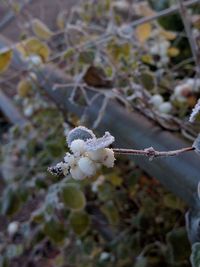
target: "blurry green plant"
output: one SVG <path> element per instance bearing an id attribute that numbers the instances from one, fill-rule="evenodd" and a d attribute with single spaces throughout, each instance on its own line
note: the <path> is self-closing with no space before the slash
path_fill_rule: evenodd
<path id="1" fill-rule="evenodd" d="M 60 161 L 66 151 L 65 136 L 70 127 L 62 127 L 65 120 L 76 126 L 81 122 L 70 114 L 62 115 L 57 106 L 48 99 L 34 74 L 43 69 L 47 62 L 51 62 L 61 69 L 69 79 L 70 87 L 74 88 L 71 98 L 73 104 L 90 106 L 84 93 L 88 87 L 97 94 L 103 94 L 106 99 L 117 98 L 121 103 L 135 107 L 168 128 L 172 127 L 171 120 L 173 115 L 183 118 L 189 115 L 191 110 L 200 94 L 198 84 L 196 88 L 184 78 L 194 76 L 193 63 L 189 62 L 180 69 L 176 66 L 182 63 L 190 53 L 189 47 L 181 33 L 183 28 L 179 17 L 171 16 L 162 19 L 162 27 L 156 22 L 139 25 L 134 29 L 127 24 L 136 18 L 132 15 L 136 4 L 123 1 L 102 0 L 104 1 L 87 1 L 72 10 L 72 14 L 68 17 L 63 10 L 58 15 L 58 32 L 53 32 L 42 22 L 37 19 L 29 23 L 30 29 L 23 37 L 23 41 L 15 45 L 16 49 L 20 52 L 28 67 L 27 71 L 17 85 L 18 95 L 15 100 L 30 122 L 23 128 L 11 127 L 1 148 L 1 170 L 4 178 L 0 204 L 2 227 L 0 223 L 0 267 L 12 266 L 22 258 L 24 266 L 38 266 L 44 258 L 50 258 L 49 266 L 69 266 L 88 267 L 96 266 L 143 267 L 169 266 L 184 267 L 189 266 L 189 246 L 185 231 L 183 213 L 185 209 L 184 203 L 164 190 L 154 179 L 148 177 L 128 160 L 119 160 L 116 167 L 110 171 L 103 167 L 93 176 L 82 181 L 75 181 L 69 174 L 65 177 L 55 177 L 46 171 L 49 166 Z M 9 67 L 12 57 L 12 50 L 0 50 L 0 71 L 2 76 Z M 196 267 L 199 263 L 199 245 L 195 243 L 190 261 Z M 160 5 L 165 1 L 152 1 L 158 6 L 153 9 L 164 9 Z M 10 230 L 9 224 L 14 222 L 20 225 Z M 153 102 L 151 97 L 156 95 L 158 101 Z M 55 84 L 55 90 L 64 85 Z M 182 88 L 174 91 L 180 83 Z M 165 104 L 165 108 L 159 109 L 161 104 Z M 136 16 L 146 16 L 140 13 Z M 184 46 L 180 39 L 184 40 Z"/>

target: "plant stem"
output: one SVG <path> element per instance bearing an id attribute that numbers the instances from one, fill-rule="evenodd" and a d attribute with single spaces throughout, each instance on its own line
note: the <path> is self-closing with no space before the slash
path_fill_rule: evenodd
<path id="1" fill-rule="evenodd" d="M 119 154 L 136 155 L 141 155 L 149 157 L 151 159 L 155 158 L 156 157 L 164 157 L 173 156 L 177 156 L 183 153 L 195 150 L 195 148 L 194 147 L 190 147 L 182 148 L 177 150 L 167 151 L 157 151 L 152 147 L 141 150 L 131 149 L 121 149 L 115 148 L 113 149 L 114 153 Z"/>
<path id="2" fill-rule="evenodd" d="M 184 26 L 186 34 L 187 34 L 188 40 L 189 41 L 192 53 L 196 65 L 196 69 L 198 76 L 200 73 L 200 58 L 198 49 L 197 44 L 192 31 L 191 22 L 188 15 L 188 12 L 185 5 L 184 4 L 183 0 L 178 0 L 179 6 L 179 10 Z"/>

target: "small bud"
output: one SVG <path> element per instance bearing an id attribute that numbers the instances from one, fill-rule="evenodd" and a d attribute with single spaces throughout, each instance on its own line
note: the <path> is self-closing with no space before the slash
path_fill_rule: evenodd
<path id="1" fill-rule="evenodd" d="M 87 157 L 83 157 L 78 161 L 78 165 L 83 173 L 84 173 L 88 176 L 91 176 L 95 174 L 96 172 L 96 167 L 94 162 Z"/>

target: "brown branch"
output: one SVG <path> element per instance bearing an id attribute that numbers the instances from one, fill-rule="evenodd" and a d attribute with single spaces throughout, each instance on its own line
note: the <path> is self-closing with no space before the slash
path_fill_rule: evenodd
<path id="1" fill-rule="evenodd" d="M 152 159 L 156 157 L 164 157 L 173 156 L 177 156 L 183 153 L 195 150 L 195 148 L 194 147 L 190 147 L 182 148 L 177 150 L 167 151 L 157 151 L 152 147 L 142 150 L 130 149 L 121 149 L 115 148 L 113 149 L 114 153 L 119 154 L 136 155 L 141 155 L 149 157 L 151 159 Z"/>

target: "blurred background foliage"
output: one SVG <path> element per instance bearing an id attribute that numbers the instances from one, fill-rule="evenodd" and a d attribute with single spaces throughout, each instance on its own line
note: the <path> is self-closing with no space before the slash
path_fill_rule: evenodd
<path id="1" fill-rule="evenodd" d="M 0 266 L 55 267 L 102 267 L 107 266 L 132 267 L 185 267 L 190 266 L 189 259 L 191 251 L 185 228 L 184 214 L 186 210 L 184 203 L 166 190 L 157 182 L 156 177 L 150 177 L 125 157 L 117 158 L 115 169 L 109 170 L 102 168 L 96 176 L 80 182 L 74 181 L 70 176 L 58 177 L 50 175 L 46 170 L 49 166 L 59 162 L 68 149 L 64 138 L 72 127 L 80 124 L 81 120 L 72 114 L 63 114 L 62 110 L 46 95 L 35 74 L 40 71 L 50 62 L 65 73 L 70 85 L 74 90 L 70 101 L 76 105 L 87 106 L 87 101 L 85 84 L 98 94 L 103 94 L 105 99 L 114 98 L 140 111 L 170 130 L 181 131 L 180 126 L 185 123 L 200 94 L 200 81 L 196 79 L 191 52 L 180 16 L 175 14 L 136 26 L 133 30 L 128 24 L 142 17 L 148 16 L 174 5 L 176 1 L 114 1 L 109 0 L 97 1 L 84 1 L 72 10 L 62 10 L 57 15 L 56 30 L 52 30 L 41 19 L 27 15 L 28 19 L 20 21 L 22 27 L 20 40 L 15 47 L 26 63 L 26 70 L 18 74 L 17 81 L 13 80 L 10 65 L 13 55 L 12 49 L 0 50 L 0 70 L 2 77 L 1 84 L 6 86 L 7 93 L 12 97 L 27 120 L 26 125 L 21 128 L 17 126 L 11 126 L 2 119 L 1 123 L 1 146 L 0 157 L 1 161 L 0 242 Z M 191 258 L 194 267 L 199 265 L 198 243 L 192 248 L 194 252 Z M 13 10 L 19 16 L 19 5 L 17 1 L 9 1 L 8 8 Z M 195 32 L 199 34 L 199 17 L 195 17 L 192 27 Z M 155 102 L 154 95 L 159 95 L 161 102 Z M 190 8 L 190 14 L 195 16 L 195 9 Z M 188 130 L 187 137 L 193 138 L 192 132 Z M 181 120 L 177 127 L 173 118 Z M 55 90 L 59 90 L 59 84 L 55 84 Z M 102 123 L 100 116 L 96 124 Z"/>

